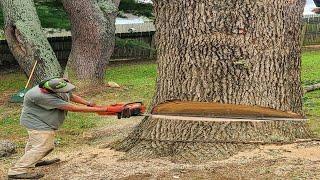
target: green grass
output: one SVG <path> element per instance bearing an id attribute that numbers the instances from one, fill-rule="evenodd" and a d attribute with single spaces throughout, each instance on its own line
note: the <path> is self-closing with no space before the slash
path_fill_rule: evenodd
<path id="1" fill-rule="evenodd" d="M 142 63 L 132 63 L 117 65 L 113 65 L 108 67 L 106 75 L 106 82 L 113 81 L 119 84 L 124 88 L 120 89 L 107 89 L 103 92 L 97 95 L 91 95 L 86 98 L 95 101 L 99 104 L 108 104 L 120 102 L 142 101 L 149 105 L 155 91 L 156 69 L 156 64 L 153 62 L 144 62 Z M 115 123 L 117 120 L 113 117 L 102 117 L 95 114 L 69 113 L 69 114 L 64 124 L 59 133 L 58 138 L 62 146 L 74 143 L 82 143 L 81 133 L 93 128 L 101 127 Z M 0 106 L 0 139 L 10 139 L 21 143 L 25 140 L 26 132 L 24 128 L 19 125 L 19 120 L 21 105 L 7 104 Z M 302 79 L 303 85 L 311 84 L 319 81 L 320 73 L 320 59 L 317 58 L 320 57 L 320 52 L 303 52 L 302 71 Z M 318 119 L 320 118 L 320 91 L 315 91 L 304 95 L 304 110 L 310 120 L 310 127 L 316 134 L 320 135 L 320 123 Z M 0 95 L 2 96 L 9 92 L 15 92 L 25 85 L 26 79 L 22 73 L 11 73 L 0 76 Z"/>
<path id="2" fill-rule="evenodd" d="M 154 91 L 156 72 L 156 66 L 154 62 L 145 62 L 145 63 L 117 65 L 110 66 L 107 71 L 107 77 L 106 81 L 114 81 L 124 87 L 122 90 L 114 89 L 106 89 L 102 94 L 85 97 L 88 99 L 96 101 L 99 104 L 105 105 L 118 102 L 142 101 L 148 103 L 152 97 Z M 60 146 L 64 146 L 72 144 L 82 143 L 82 134 L 83 132 L 96 127 L 101 127 L 115 123 L 118 121 L 113 117 L 105 117 L 90 113 L 86 114 L 82 113 L 69 113 L 62 128 L 60 130 L 58 138 Z M 21 106 L 17 104 L 11 104 L 7 103 L 4 105 L 0 106 L 0 139 L 7 139 L 12 140 L 21 144 L 25 141 L 26 135 L 26 131 L 23 127 L 19 125 L 19 119 Z M 23 87 L 26 81 L 26 77 L 21 73 L 11 73 L 0 76 L 0 96 L 8 96 L 8 93 L 12 94 L 22 87 Z"/>
<path id="3" fill-rule="evenodd" d="M 14 72 L 16 73 L 6 74 L 0 74 L 0 93 L 3 92 L 7 91 L 11 91 L 15 90 L 17 91 L 20 89 L 24 88 L 27 81 L 26 76 L 21 72 Z"/>
<path id="4" fill-rule="evenodd" d="M 318 51 L 311 51 L 307 52 L 304 52 L 302 56 L 303 61 L 302 62 L 302 82 L 303 86 L 312 85 L 310 84 L 320 83 L 320 52 Z M 320 116 L 320 90 L 318 90 L 305 94 L 303 98 L 304 106 L 304 110 L 307 116 L 310 120 L 310 126 L 313 131 L 316 135 L 320 136 L 320 120 L 319 122 Z"/>
<path id="5" fill-rule="evenodd" d="M 107 81 L 113 81 L 126 88 L 122 91 L 118 92 L 115 94 L 120 100 L 125 101 L 138 101 L 149 102 L 152 97 L 154 93 L 154 89 L 156 77 L 156 64 L 152 63 L 144 63 L 142 64 L 126 65 L 114 67 L 107 70 Z"/>
<path id="6" fill-rule="evenodd" d="M 42 27 L 45 28 L 52 28 L 65 29 L 70 30 L 71 26 L 70 21 L 67 14 L 64 10 L 62 5 L 59 1 L 55 1 L 55 2 L 38 3 L 36 6 L 37 12 L 41 22 Z"/>
<path id="7" fill-rule="evenodd" d="M 70 29 L 70 22 L 66 13 L 63 8 L 62 4 L 60 2 L 56 1 L 54 2 L 46 2 L 36 3 L 36 6 L 37 12 L 43 28 L 49 28 Z M 3 13 L 2 12 L 1 7 L 0 10 L 0 28 L 3 29 L 4 25 Z"/>
<path id="8" fill-rule="evenodd" d="M 136 3 L 136 1 L 134 0 L 121 0 L 119 7 L 119 11 L 128 12 L 136 15 L 140 15 L 145 16 L 151 18 L 153 17 L 153 13 L 152 15 L 153 10 L 153 6 L 150 4 L 144 4 Z"/>
<path id="9" fill-rule="evenodd" d="M 303 58 L 302 65 L 302 84 L 304 85 L 308 85 L 318 83 L 320 82 L 320 51 L 311 51 L 309 52 L 304 52 L 302 58 Z"/>

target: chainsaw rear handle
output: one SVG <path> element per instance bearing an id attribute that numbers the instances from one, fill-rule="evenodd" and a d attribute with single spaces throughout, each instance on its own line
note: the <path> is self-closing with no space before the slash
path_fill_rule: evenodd
<path id="1" fill-rule="evenodd" d="M 125 103 L 119 103 L 107 106 L 106 107 L 106 112 L 100 112 L 97 114 L 102 115 L 116 115 L 118 119 L 125 118 L 129 118 L 132 116 L 138 116 L 145 112 L 145 107 L 142 102 L 130 102 L 130 103 L 123 104 Z"/>

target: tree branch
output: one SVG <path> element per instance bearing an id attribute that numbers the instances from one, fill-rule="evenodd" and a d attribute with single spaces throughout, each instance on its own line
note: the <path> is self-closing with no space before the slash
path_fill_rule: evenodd
<path id="1" fill-rule="evenodd" d="M 304 87 L 304 93 L 311 92 L 312 91 L 319 90 L 320 88 L 320 83 L 316 83 L 318 84 L 314 84 L 309 86 Z"/>

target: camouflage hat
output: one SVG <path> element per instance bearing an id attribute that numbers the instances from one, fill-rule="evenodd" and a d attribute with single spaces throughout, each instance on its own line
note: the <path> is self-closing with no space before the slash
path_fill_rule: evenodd
<path id="1" fill-rule="evenodd" d="M 61 78 L 53 78 L 55 79 L 51 79 L 45 82 L 43 86 L 45 88 L 52 91 L 52 92 L 61 93 L 66 93 L 71 91 L 75 89 L 75 86 L 68 82 L 68 80 Z"/>

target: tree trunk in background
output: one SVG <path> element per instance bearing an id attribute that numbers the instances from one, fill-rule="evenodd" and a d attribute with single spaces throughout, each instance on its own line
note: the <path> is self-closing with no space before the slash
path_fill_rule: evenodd
<path id="1" fill-rule="evenodd" d="M 213 1 L 209 0 L 195 1 L 189 1 L 179 0 L 175 1 L 161 0 L 153 0 L 156 18 L 156 37 L 158 68 L 158 74 L 156 92 L 153 103 L 153 108 L 170 100 L 179 100 L 186 103 L 194 101 L 199 102 L 212 102 L 224 104 L 269 108 L 283 112 L 287 112 L 302 115 L 302 91 L 300 80 L 301 49 L 300 44 L 304 0 L 290 1 L 285 0 L 253 1 L 242 0 L 232 1 Z M 226 119 L 222 119 L 209 117 L 201 120 L 183 116 L 166 116 L 157 111 L 157 114 L 143 120 L 136 128 L 129 137 L 113 146 L 119 150 L 127 151 L 128 157 L 158 157 L 167 156 L 175 159 L 182 159 L 188 161 L 195 161 L 222 159 L 230 156 L 245 148 L 252 147 L 245 142 L 269 142 L 278 141 L 291 142 L 298 138 L 304 138 L 309 137 L 309 132 L 305 121 L 288 118 L 286 122 L 279 119 L 257 121 L 248 119 L 240 122 L 231 120 L 233 115 L 226 112 Z M 200 113 L 193 114 L 199 117 Z"/>
<path id="2" fill-rule="evenodd" d="M 1 0 L 2 7 L 5 20 L 5 35 L 10 49 L 12 53 L 25 73 L 29 76 L 35 61 L 39 61 L 38 62 L 33 78 L 33 83 L 37 83 L 43 80 L 43 79 L 62 75 L 62 70 L 60 65 L 45 35 L 42 30 L 41 26 L 40 21 L 37 15 L 34 3 L 32 0 Z"/>
<path id="3" fill-rule="evenodd" d="M 69 58 L 68 66 L 75 74 L 77 79 L 84 81 L 88 81 L 91 83 L 99 83 L 104 81 L 106 66 L 113 52 L 115 40 L 115 19 L 117 8 L 111 0 L 62 0 L 65 9 L 69 15 L 71 21 L 72 45 L 72 49 Z"/>

